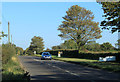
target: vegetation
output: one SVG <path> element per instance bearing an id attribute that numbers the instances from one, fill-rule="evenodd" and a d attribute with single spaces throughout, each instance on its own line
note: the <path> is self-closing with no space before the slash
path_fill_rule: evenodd
<path id="1" fill-rule="evenodd" d="M 0 39 L 5 36 L 7 37 L 7 34 L 4 34 L 4 32 L 0 32 Z"/>
<path id="2" fill-rule="evenodd" d="M 23 55 L 24 50 L 22 49 L 24 48 L 18 47 L 14 48 L 16 49 L 16 54 L 19 55 Z"/>
<path id="3" fill-rule="evenodd" d="M 77 44 L 72 40 L 67 40 L 59 46 L 61 47 L 59 48 L 64 49 L 77 49 Z"/>
<path id="4" fill-rule="evenodd" d="M 108 50 L 112 50 L 113 48 L 113 46 L 108 42 L 101 44 L 101 50 L 107 51 Z"/>
<path id="5" fill-rule="evenodd" d="M 29 76 L 27 75 L 26 75 L 25 71 L 21 66 L 16 54 L 16 50 L 14 46 L 11 46 L 11 44 L 3 44 L 2 47 L 2 67 L 3 65 L 2 70 L 2 79 L 3 81 L 8 80 L 19 80 L 17 81 L 22 80 L 26 82 L 29 80 Z"/>
<path id="6" fill-rule="evenodd" d="M 116 44 L 115 44 L 119 49 L 120 45 L 120 39 L 118 39 Z"/>
<path id="7" fill-rule="evenodd" d="M 61 34 L 59 34 L 59 36 L 65 39 L 69 39 L 74 40 L 77 45 L 77 49 L 79 50 L 82 49 L 83 46 L 89 41 L 95 39 L 99 39 L 101 36 L 101 31 L 99 27 L 98 26 L 99 23 L 94 21 L 93 22 L 94 17 L 93 13 L 91 11 L 87 10 L 86 9 L 81 7 L 77 5 L 73 5 L 72 7 L 67 10 L 69 11 L 66 11 L 67 15 L 66 14 L 64 18 L 63 16 L 64 21 L 61 22 L 63 23 L 59 26 L 58 30 L 60 30 Z"/>
<path id="8" fill-rule="evenodd" d="M 2 61 L 3 65 L 9 63 L 7 62 L 11 61 L 11 59 L 14 55 L 15 57 L 16 52 L 15 48 L 9 44 L 3 44 L 2 47 Z"/>
<path id="9" fill-rule="evenodd" d="M 84 59 L 78 58 L 65 58 L 63 57 L 59 58 L 56 56 L 52 56 L 54 59 L 63 61 L 77 64 L 91 67 L 96 68 L 102 69 L 115 72 L 120 72 L 120 63 L 114 62 L 100 62 L 97 60 Z"/>
<path id="10" fill-rule="evenodd" d="M 101 49 L 100 44 L 95 42 L 96 41 L 90 41 L 85 45 L 85 49 L 89 50 L 90 51 L 101 51 Z"/>
<path id="11" fill-rule="evenodd" d="M 99 51 L 97 52 L 102 51 L 113 51 L 118 50 L 116 48 L 112 46 L 113 45 L 108 42 L 101 44 L 95 42 L 97 41 L 90 41 L 88 42 L 87 42 L 84 46 L 81 51 L 95 51 L 95 52 Z M 55 46 L 52 47 L 52 50 L 65 49 L 70 49 L 77 50 L 77 44 L 72 40 L 66 40 L 65 42 L 59 45 Z M 117 45 L 117 44 L 116 43 L 116 45 Z"/>
<path id="12" fill-rule="evenodd" d="M 98 2 L 99 3 L 102 5 L 102 10 L 103 8 L 104 13 L 103 17 L 105 17 L 105 20 L 101 22 L 101 26 L 103 26 L 103 29 L 108 29 L 112 28 L 111 32 L 112 30 L 112 34 L 113 33 L 117 31 L 120 32 L 120 11 L 119 13 L 120 7 L 120 1 L 118 2 L 99 2 L 101 0 L 97 0 Z"/>
<path id="13" fill-rule="evenodd" d="M 44 47 L 44 46 L 43 42 L 44 44 L 42 37 L 37 36 L 39 37 L 37 37 L 35 36 L 31 39 L 32 41 L 29 48 L 26 49 L 24 53 L 31 55 L 35 54 L 34 53 L 35 50 L 37 54 L 43 51 Z"/>
<path id="14" fill-rule="evenodd" d="M 50 52 L 52 55 L 56 55 L 57 56 L 59 51 L 61 51 L 62 52 L 61 57 L 72 58 L 79 58 L 88 59 L 95 60 L 99 60 L 99 57 L 114 56 L 116 56 L 117 59 L 115 60 L 120 61 L 120 56 L 118 52 L 119 51 L 108 51 L 104 52 L 98 51 L 100 52 L 96 52 L 92 51 L 94 52 L 88 51 L 81 51 L 81 53 L 78 53 L 78 50 L 76 50 L 66 49 L 68 50 L 64 49 L 66 50 L 60 49 L 58 50 L 51 50 L 46 52 Z"/>
<path id="15" fill-rule="evenodd" d="M 60 49 L 62 48 L 58 45 L 59 46 L 52 46 L 52 50 Z"/>
<path id="16" fill-rule="evenodd" d="M 74 63 L 87 66 L 103 69 L 105 69 L 116 72 L 120 72 L 120 56 L 117 50 L 108 42 L 101 44 L 97 43 L 94 41 L 93 40 L 101 38 L 101 31 L 99 27 L 98 28 L 99 23 L 94 21 L 93 22 L 94 17 L 93 13 L 91 11 L 81 7 L 77 5 L 74 5 L 68 9 L 69 10 L 65 12 L 68 14 L 63 17 L 64 21 L 61 22 L 63 23 L 59 26 L 58 30 L 62 33 L 58 35 L 63 39 L 67 39 L 65 42 L 59 45 L 55 46 L 52 47 L 52 50 L 51 50 L 47 48 L 45 51 L 49 51 L 52 54 L 53 58 L 59 60 Z M 25 54 L 37 56 L 41 57 L 40 53 L 43 52 L 44 46 L 43 38 L 39 36 L 35 36 L 30 40 L 32 40 L 30 45 L 25 51 L 21 48 L 20 47 L 16 47 L 16 45 L 12 44 L 2 44 L 2 62 L 3 66 L 2 70 L 3 80 L 22 80 L 27 81 L 31 78 L 30 77 L 22 68 L 19 61 L 17 57 L 17 55 L 21 55 Z M 101 4 L 104 11 L 104 14 L 105 20 L 101 22 L 101 26 L 103 26 L 103 29 L 110 29 L 112 26 L 112 33 L 116 32 L 118 30 L 119 33 L 120 31 L 120 15 L 118 10 L 120 10 L 120 2 L 117 3 L 113 2 L 98 2 Z M 117 62 L 100 62 L 98 61 L 99 57 L 105 57 L 107 56 L 116 56 L 117 60 Z M 61 58 L 59 58 L 57 57 L 58 53 L 58 51 L 62 51 Z M 5 36 L 8 36 L 2 32 L 1 32 L 0 39 Z M 118 40 L 117 46 L 120 46 L 120 40 Z M 36 54 L 34 54 L 34 51 L 36 51 Z"/>
<path id="17" fill-rule="evenodd" d="M 65 42 L 57 46 L 53 46 L 52 49 L 52 50 L 61 49 L 77 49 L 77 44 L 72 40 L 66 40 Z"/>
<path id="18" fill-rule="evenodd" d="M 48 47 L 46 50 L 50 50 Z"/>

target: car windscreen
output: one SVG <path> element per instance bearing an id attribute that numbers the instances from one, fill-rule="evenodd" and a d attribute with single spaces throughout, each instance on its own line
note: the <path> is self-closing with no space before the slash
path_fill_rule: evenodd
<path id="1" fill-rule="evenodd" d="M 51 55 L 48 53 L 43 53 L 43 55 Z"/>

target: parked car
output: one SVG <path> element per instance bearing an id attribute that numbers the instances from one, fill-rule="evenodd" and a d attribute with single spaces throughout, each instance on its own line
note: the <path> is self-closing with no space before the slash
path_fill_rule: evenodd
<path id="1" fill-rule="evenodd" d="M 48 52 L 43 52 L 42 55 L 41 60 L 46 59 L 50 59 L 51 61 L 52 57 L 51 54 Z"/>
<path id="2" fill-rule="evenodd" d="M 99 61 L 102 61 L 100 62 L 105 61 L 116 61 L 116 57 L 114 56 L 107 56 L 105 57 L 99 57 Z"/>

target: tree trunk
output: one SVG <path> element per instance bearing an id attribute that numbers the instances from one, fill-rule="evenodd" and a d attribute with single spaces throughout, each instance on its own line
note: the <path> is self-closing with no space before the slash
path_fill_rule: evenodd
<path id="1" fill-rule="evenodd" d="M 78 41 L 77 44 L 78 53 L 81 53 L 81 49 L 80 44 Z"/>

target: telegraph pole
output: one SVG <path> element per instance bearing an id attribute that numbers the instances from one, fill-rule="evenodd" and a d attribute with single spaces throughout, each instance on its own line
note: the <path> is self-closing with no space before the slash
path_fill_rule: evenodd
<path id="1" fill-rule="evenodd" d="M 10 32 L 9 21 L 8 24 L 8 43 L 10 43 Z"/>
<path id="2" fill-rule="evenodd" d="M 118 29 L 118 48 L 120 51 L 120 44 L 119 46 L 120 42 L 120 29 Z"/>
<path id="3" fill-rule="evenodd" d="M 12 34 L 11 36 L 11 46 L 12 44 Z"/>

